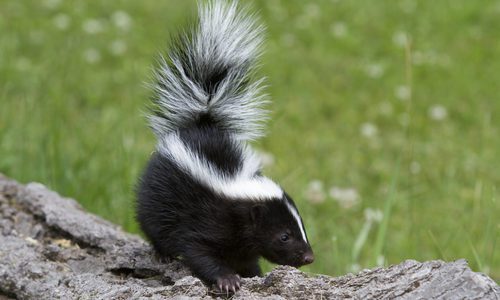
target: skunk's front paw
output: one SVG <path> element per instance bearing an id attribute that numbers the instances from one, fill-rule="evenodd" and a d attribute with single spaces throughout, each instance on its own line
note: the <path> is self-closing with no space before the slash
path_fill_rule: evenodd
<path id="1" fill-rule="evenodd" d="M 229 294 L 230 293 L 234 293 L 240 288 L 241 280 L 240 276 L 236 274 L 229 274 L 218 277 L 216 281 L 216 289 L 217 287 L 219 293 Z"/>

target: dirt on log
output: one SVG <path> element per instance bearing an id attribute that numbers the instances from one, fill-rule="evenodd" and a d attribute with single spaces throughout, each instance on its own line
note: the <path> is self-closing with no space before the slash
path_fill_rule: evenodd
<path id="1" fill-rule="evenodd" d="M 0 174 L 0 299 L 184 299 L 188 298 L 209 299 L 216 297 L 205 285 L 196 278 L 178 261 L 158 261 L 149 244 L 137 236 L 123 232 L 119 227 L 83 210 L 75 200 L 62 197 L 38 183 L 22 185 Z M 434 261 L 420 262 L 408 260 L 398 265 L 363 271 L 354 275 L 350 274 L 336 278 L 323 275 L 306 274 L 292 267 L 279 266 L 261 278 L 243 279 L 242 288 L 231 299 L 395 299 L 500 299 L 500 287 L 487 276 L 471 271 L 464 259 L 453 262 Z"/>

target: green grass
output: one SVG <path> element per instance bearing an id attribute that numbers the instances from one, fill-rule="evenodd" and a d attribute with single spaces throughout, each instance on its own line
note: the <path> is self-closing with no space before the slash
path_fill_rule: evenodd
<path id="1" fill-rule="evenodd" d="M 273 155 L 276 162 L 265 169 L 266 173 L 280 183 L 296 199 L 318 260 L 304 270 L 336 275 L 379 264 L 393 264 L 409 258 L 420 260 L 466 258 L 475 270 L 489 273 L 496 280 L 500 279 L 500 249 L 497 245 L 500 231 L 500 139 L 500 104 L 498 84 L 500 77 L 500 2 L 459 0 L 437 1 L 259 1 L 253 3 L 269 30 L 260 73 L 267 76 L 273 111 L 267 136 L 254 146 Z M 194 1 L 27 1 L 4 0 L 0 4 L 0 172 L 24 182 L 35 181 L 42 182 L 64 195 L 78 199 L 87 209 L 123 226 L 128 231 L 139 232 L 133 217 L 135 181 L 156 144 L 143 116 L 150 92 L 146 87 L 156 55 L 167 47 L 169 34 L 176 32 L 195 11 Z M 353 189 L 359 196 L 355 206 L 346 208 L 329 196 L 328 191 L 332 186 Z M 320 203 L 311 202 L 306 192 L 312 179 L 321 181 L 326 198 Z M 365 219 L 364 213 L 367 208 L 383 212 L 382 220 Z"/>

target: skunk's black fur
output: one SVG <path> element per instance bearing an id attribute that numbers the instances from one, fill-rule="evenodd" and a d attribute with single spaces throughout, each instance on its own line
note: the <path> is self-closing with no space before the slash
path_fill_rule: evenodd
<path id="1" fill-rule="evenodd" d="M 255 156 L 245 141 L 260 136 L 260 121 L 265 117 L 259 105 L 263 102 L 258 81 L 252 82 L 249 77 L 260 41 L 261 27 L 255 25 L 253 19 L 242 13 L 238 13 L 234 2 L 213 1 L 200 8 L 200 24 L 191 36 L 182 36 L 179 43 L 158 71 L 156 110 L 150 118 L 151 125 L 159 140 L 157 150 L 151 158 L 138 185 L 137 219 L 143 231 L 161 256 L 181 258 L 194 274 L 209 284 L 216 284 L 219 290 L 234 291 L 240 287 L 239 276 L 248 277 L 262 275 L 257 261 L 261 256 L 275 263 L 299 266 L 313 262 L 313 256 L 301 219 L 291 198 L 277 185 L 262 175 Z"/>

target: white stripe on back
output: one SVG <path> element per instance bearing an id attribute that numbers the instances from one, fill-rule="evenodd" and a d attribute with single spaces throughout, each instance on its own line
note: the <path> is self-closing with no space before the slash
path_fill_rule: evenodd
<path id="1" fill-rule="evenodd" d="M 255 175 L 259 169 L 260 165 L 259 159 L 249 146 L 242 146 L 243 156 L 243 164 L 236 175 L 229 176 L 219 171 L 208 161 L 200 157 L 186 146 L 181 140 L 177 133 L 172 133 L 165 136 L 158 145 L 158 151 L 163 155 L 171 159 L 181 168 L 186 171 L 203 184 L 212 189 L 215 192 L 233 198 L 253 200 L 266 200 L 274 198 L 281 198 L 283 195 L 283 190 L 275 183 L 267 177 Z"/>

